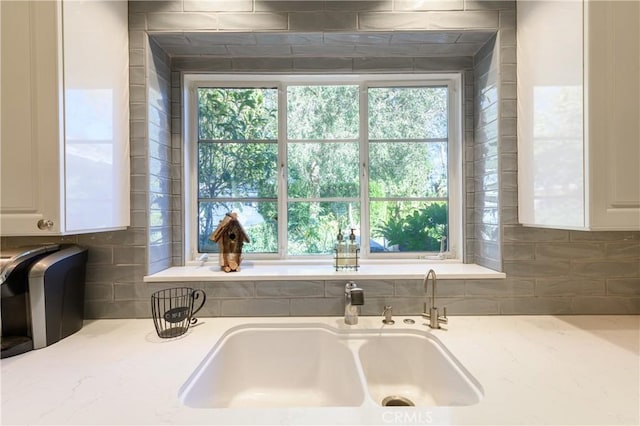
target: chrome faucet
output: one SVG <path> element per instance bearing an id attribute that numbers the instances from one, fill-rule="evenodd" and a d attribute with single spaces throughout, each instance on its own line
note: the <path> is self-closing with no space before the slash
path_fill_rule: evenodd
<path id="1" fill-rule="evenodd" d="M 436 283 L 437 279 L 435 271 L 431 268 L 425 276 L 423 284 L 424 284 L 425 292 L 426 294 L 429 278 L 432 282 L 432 288 L 431 307 L 428 314 L 427 311 L 427 302 L 424 306 L 424 312 L 421 316 L 429 320 L 429 327 L 436 329 L 441 329 L 440 323 L 448 324 L 448 319 L 446 315 L 446 307 L 443 308 L 443 317 L 439 316 L 438 309 L 435 305 L 436 287 Z"/>
<path id="2" fill-rule="evenodd" d="M 358 323 L 359 307 L 360 306 L 364 305 L 364 292 L 362 288 L 359 288 L 355 282 L 349 281 L 345 286 L 345 310 L 344 323 L 350 325 L 354 325 Z"/>

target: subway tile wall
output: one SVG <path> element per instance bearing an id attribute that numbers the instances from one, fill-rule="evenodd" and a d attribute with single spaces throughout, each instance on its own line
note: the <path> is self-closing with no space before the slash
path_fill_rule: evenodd
<path id="1" fill-rule="evenodd" d="M 87 318 L 129 318 L 150 316 L 149 297 L 153 291 L 183 283 L 149 284 L 141 279 L 148 272 L 183 263 L 182 161 L 180 71 L 405 72 L 451 70 L 464 72 L 465 126 L 466 260 L 506 271 L 507 280 L 443 280 L 439 286 L 440 302 L 452 314 L 617 314 L 640 313 L 640 232 L 584 232 L 524 228 L 517 224 L 517 184 L 515 90 L 515 1 L 452 0 L 393 0 L 369 1 L 171 0 L 130 2 L 131 130 L 132 226 L 125 231 L 50 238 L 1 238 L 2 247 L 53 241 L 72 242 L 89 246 L 86 309 Z M 211 282 L 193 283 L 209 294 L 203 313 L 210 316 L 342 315 L 342 281 L 267 282 Z M 421 280 L 359 281 L 366 294 L 365 315 L 380 315 L 385 304 L 392 304 L 396 314 L 418 314 L 429 295 Z M 214 32 L 219 43 L 212 46 L 205 32 Z M 254 34 L 256 46 L 245 46 L 247 34 Z M 196 50 L 188 51 L 187 45 L 197 43 L 199 32 L 203 32 Z M 497 35 L 487 42 L 487 33 Z M 204 44 L 210 49 L 201 55 Z"/>
<path id="2" fill-rule="evenodd" d="M 148 201 L 149 211 L 149 238 L 148 247 L 149 273 L 154 273 L 165 269 L 173 265 L 173 249 L 174 233 L 172 216 L 174 212 L 172 194 L 174 188 L 173 181 L 173 158 L 171 124 L 172 102 L 171 71 L 170 58 L 153 40 L 149 39 L 147 51 L 147 72 L 148 116 L 147 127 L 149 131 L 148 136 L 148 161 L 149 197 Z"/>
<path id="3" fill-rule="evenodd" d="M 473 249 L 475 263 L 497 270 L 501 270 L 500 223 L 501 190 L 500 155 L 500 126 L 502 119 L 499 115 L 501 73 L 500 66 L 500 51 L 502 39 L 498 33 L 474 56 L 474 96 L 472 101 L 474 106 L 473 133 L 473 149 L 467 151 L 468 155 L 467 161 L 473 169 L 467 176 L 471 190 L 468 196 L 473 207 L 473 213 L 468 224 L 473 236 Z"/>

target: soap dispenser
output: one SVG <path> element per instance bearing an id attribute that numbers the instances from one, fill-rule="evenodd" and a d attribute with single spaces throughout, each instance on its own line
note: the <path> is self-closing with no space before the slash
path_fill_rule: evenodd
<path id="1" fill-rule="evenodd" d="M 357 270 L 358 268 L 359 246 L 356 241 L 355 229 L 351 227 L 351 232 L 349 236 L 349 242 L 347 246 L 348 253 L 347 264 L 349 268 Z"/>

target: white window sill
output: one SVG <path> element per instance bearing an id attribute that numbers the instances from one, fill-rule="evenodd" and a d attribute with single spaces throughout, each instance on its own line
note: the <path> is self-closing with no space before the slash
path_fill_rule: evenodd
<path id="1" fill-rule="evenodd" d="M 172 267 L 157 273 L 143 277 L 145 282 L 160 282 L 233 281 L 305 280 L 364 279 L 423 279 L 428 269 L 434 269 L 439 279 L 503 279 L 507 275 L 475 264 L 464 264 L 458 261 L 379 261 L 363 262 L 358 271 L 335 271 L 331 264 L 326 261 L 319 262 L 307 261 L 270 261 L 244 260 L 241 265 L 240 271 L 227 273 L 221 271 L 219 265 L 210 263 L 201 266 L 193 265 L 178 267 Z"/>

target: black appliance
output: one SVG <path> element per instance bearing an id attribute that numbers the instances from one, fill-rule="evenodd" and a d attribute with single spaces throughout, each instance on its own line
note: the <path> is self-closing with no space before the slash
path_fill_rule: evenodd
<path id="1" fill-rule="evenodd" d="M 87 249 L 76 245 L 52 245 L 24 247 L 0 253 L 1 325 L 1 358 L 7 357 L 48 346 L 82 329 L 84 314 L 84 292 L 86 271 Z"/>

